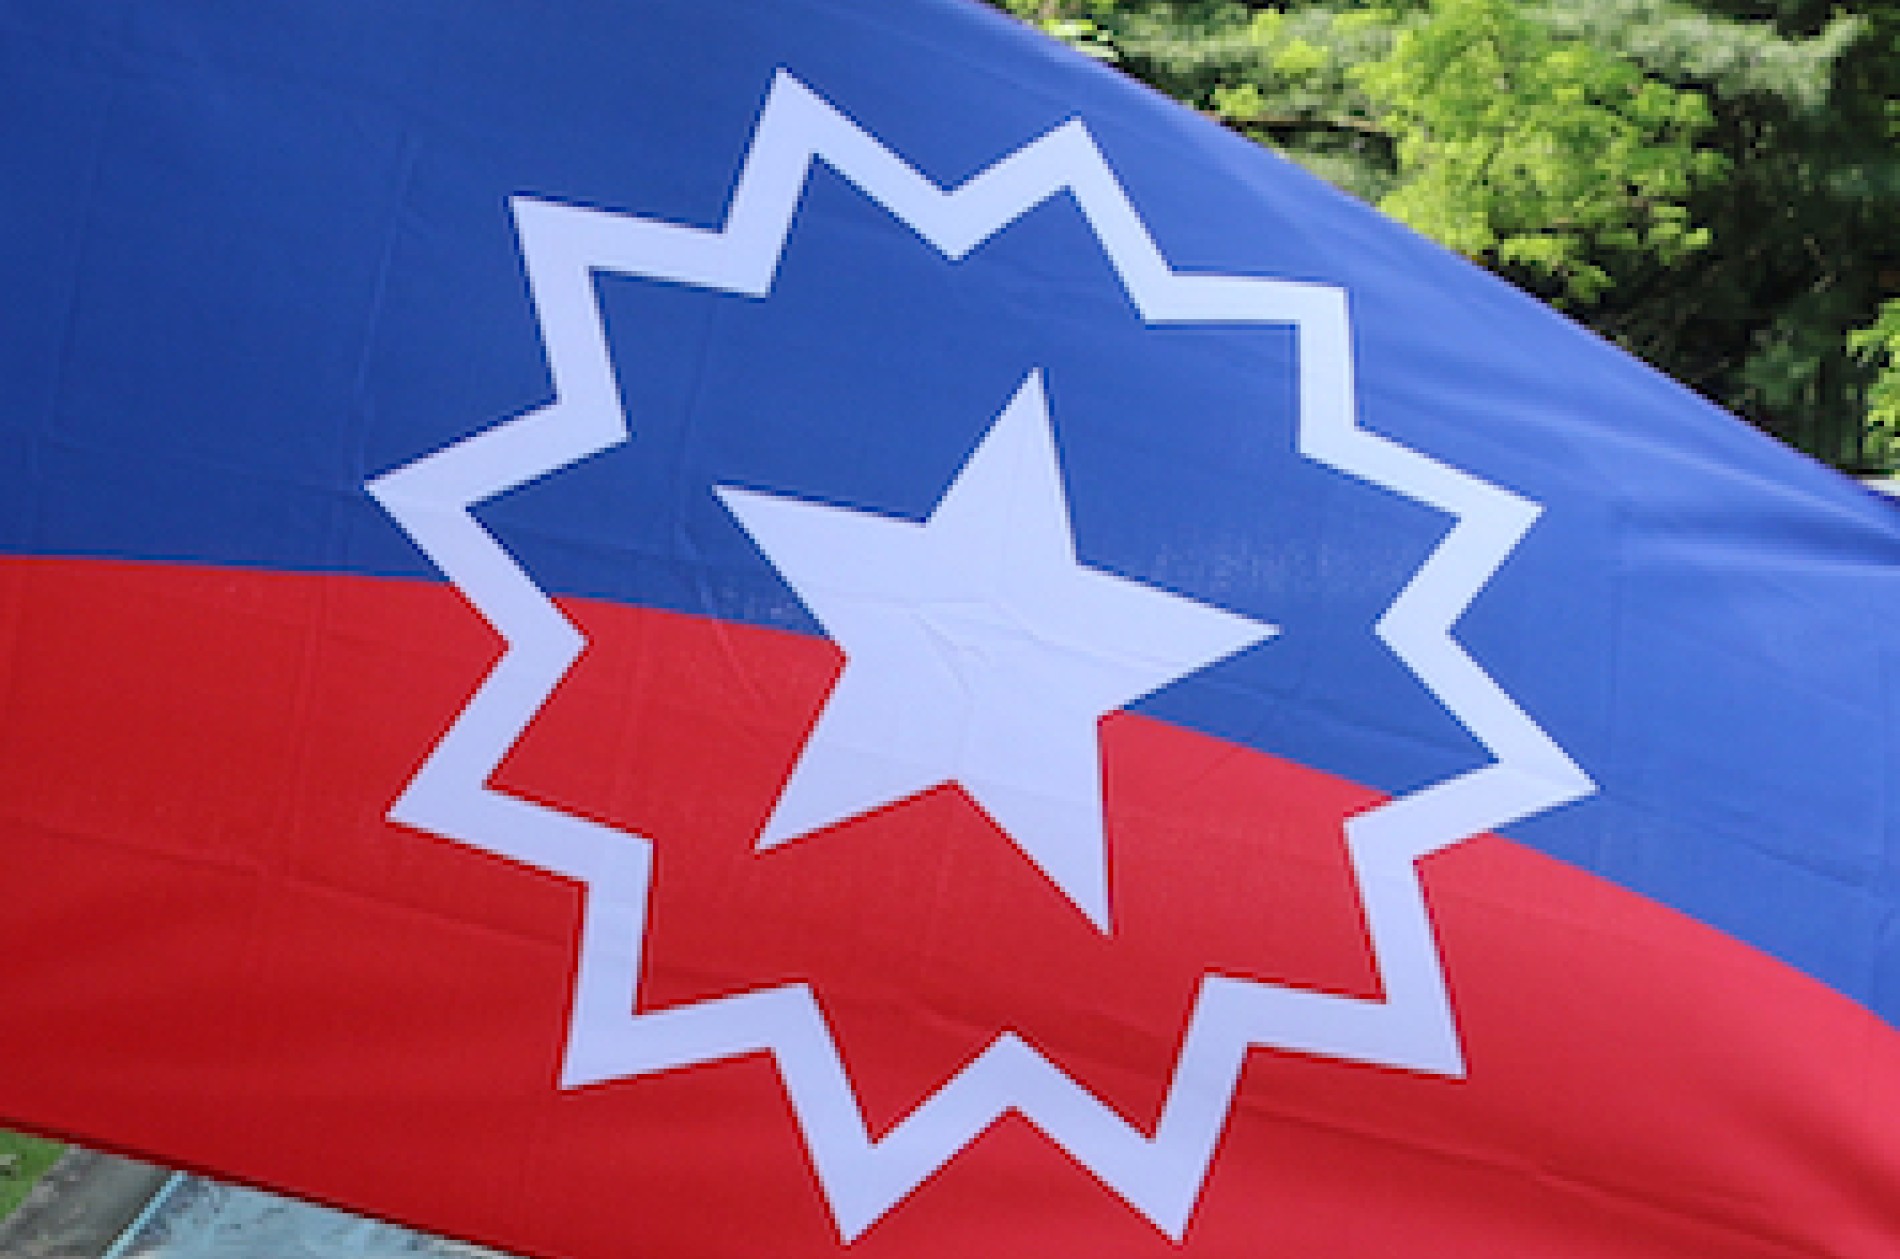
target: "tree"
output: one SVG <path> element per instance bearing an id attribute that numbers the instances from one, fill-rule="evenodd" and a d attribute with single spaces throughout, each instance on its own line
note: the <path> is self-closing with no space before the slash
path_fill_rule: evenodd
<path id="1" fill-rule="evenodd" d="M 1293 158 L 1544 298 L 1771 432 L 1845 468 L 1889 467 L 1900 454 L 1900 304 L 1882 305 L 1900 285 L 1900 155 L 1894 145 L 1900 77 L 1900 4 L 1747 0 L 1392 0 L 1371 4 L 1340 0 L 996 0 L 1007 8 Z"/>

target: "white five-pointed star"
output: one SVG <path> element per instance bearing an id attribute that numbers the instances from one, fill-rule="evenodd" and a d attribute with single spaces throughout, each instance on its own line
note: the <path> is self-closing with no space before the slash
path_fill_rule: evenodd
<path id="1" fill-rule="evenodd" d="M 958 783 L 1099 930 L 1110 927 L 1098 729 L 1101 716 L 1278 632 L 1277 628 L 1078 563 L 1040 373 L 1029 375 L 926 520 L 919 523 L 725 486 L 719 496 L 842 650 L 847 663 L 757 844 L 768 848 L 948 782 Z"/>

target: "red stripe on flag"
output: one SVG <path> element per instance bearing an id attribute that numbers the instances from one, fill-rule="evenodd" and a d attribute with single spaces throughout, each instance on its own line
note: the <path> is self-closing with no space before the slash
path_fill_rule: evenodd
<path id="1" fill-rule="evenodd" d="M 33 1125 L 527 1251 L 568 1255 L 824 1255 L 840 1251 L 778 1077 L 762 1056 L 564 1092 L 555 1088 L 581 894 L 561 881 L 383 821 L 384 812 L 498 653 L 498 643 L 446 586 L 80 560 L 0 563 L 0 855 L 0 1114 Z M 839 661 L 823 640 L 622 606 L 568 602 L 592 646 L 499 773 L 502 786 L 652 837 L 657 855 L 642 1003 L 651 1008 L 793 979 L 814 986 L 875 1129 L 890 1124 L 1003 1029 L 1017 1031 L 1136 1124 L 1153 1123 L 1196 982 L 1205 970 L 1367 996 L 1378 990 L 1337 828 L 1372 792 L 1272 758 L 1135 716 L 1103 723 L 1115 934 L 1098 934 L 958 790 L 947 788 L 760 855 L 750 849 Z M 1900 1036 L 1856 1005 L 1746 946 L 1566 865 L 1487 836 L 1427 860 L 1424 871 L 1470 1067 L 1461 1081 L 1256 1050 L 1183 1248 L 1204 1255 L 1888 1256 L 1900 1231 Z M 865 1256 L 1164 1255 L 1178 1248 L 1013 1116 L 993 1127 L 849 1249 Z"/>

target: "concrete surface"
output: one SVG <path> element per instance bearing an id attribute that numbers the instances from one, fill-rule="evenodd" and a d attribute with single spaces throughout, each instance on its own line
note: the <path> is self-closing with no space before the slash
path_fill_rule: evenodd
<path id="1" fill-rule="evenodd" d="M 10 1216 L 0 1222 L 0 1259 L 135 1259 L 509 1259 L 495 1251 L 416 1233 L 388 1224 L 258 1191 L 187 1175 L 160 1198 L 172 1174 L 165 1169 L 80 1148 L 69 1148 Z"/>
<path id="2" fill-rule="evenodd" d="M 121 1241 L 115 1259 L 508 1259 L 484 1248 L 413 1232 L 393 1225 L 255 1190 L 186 1176 Z"/>
<path id="3" fill-rule="evenodd" d="M 80 1148 L 70 1148 L 38 1182 L 18 1208 L 0 1224 L 0 1255 L 7 1259 L 99 1259 L 170 1176 L 164 1169 Z"/>

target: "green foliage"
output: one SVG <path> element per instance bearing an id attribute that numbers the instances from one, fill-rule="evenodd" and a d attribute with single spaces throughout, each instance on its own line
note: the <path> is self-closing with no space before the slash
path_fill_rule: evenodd
<path id="1" fill-rule="evenodd" d="M 1826 107 L 1832 70 L 1855 40 L 1868 33 L 1868 20 L 1853 14 L 1829 12 L 1825 27 L 1811 36 L 1789 38 L 1771 20 L 1737 21 L 1719 15 L 1715 4 L 1700 7 L 1678 0 L 1597 0 L 1593 3 L 1550 3 L 1538 15 L 1553 30 L 1601 47 L 1618 49 L 1621 56 L 1668 81 L 1700 83 L 1729 101 L 1761 97 L 1785 100 L 1804 113 Z M 1776 6 L 1742 6 L 1752 17 Z"/>
<path id="2" fill-rule="evenodd" d="M 5 1167 L 0 1173 L 0 1218 L 4 1218 L 16 1208 L 44 1172 L 53 1165 L 64 1151 L 64 1147 L 57 1142 L 7 1131 L 0 1131 L 0 1164 Z"/>
<path id="3" fill-rule="evenodd" d="M 1900 355 L 1882 306 L 1900 286 L 1900 148 L 1893 142 L 1900 101 L 1900 3 L 1785 0 L 993 0 L 1295 160 L 1550 301 L 1770 431 L 1845 467 L 1884 465 L 1900 452 L 1893 438 Z"/>
<path id="4" fill-rule="evenodd" d="M 1883 303 L 1874 323 L 1850 333 L 1850 348 L 1858 358 L 1872 367 L 1876 373 L 1867 393 L 1867 420 L 1871 439 L 1878 443 L 1881 454 L 1891 458 L 1900 444 L 1900 299 L 1890 299 Z"/>
<path id="5" fill-rule="evenodd" d="M 1392 22 L 1399 30 L 1387 56 L 1355 67 L 1351 74 L 1382 109 L 1382 122 L 1395 139 L 1401 183 L 1379 203 L 1383 209 L 1452 248 L 1493 266 L 1520 269 L 1554 282 L 1558 296 L 1587 304 L 1615 285 L 1612 268 L 1630 254 L 1670 265 L 1709 243 L 1709 229 L 1692 224 L 1686 197 L 1696 185 L 1720 176 L 1727 163 L 1722 154 L 1696 144 L 1713 120 L 1703 95 L 1649 78 L 1631 61 L 1596 44 L 1561 35 L 1510 0 L 1433 0 L 1424 12 L 1408 16 L 1374 10 L 1341 20 Z"/>

